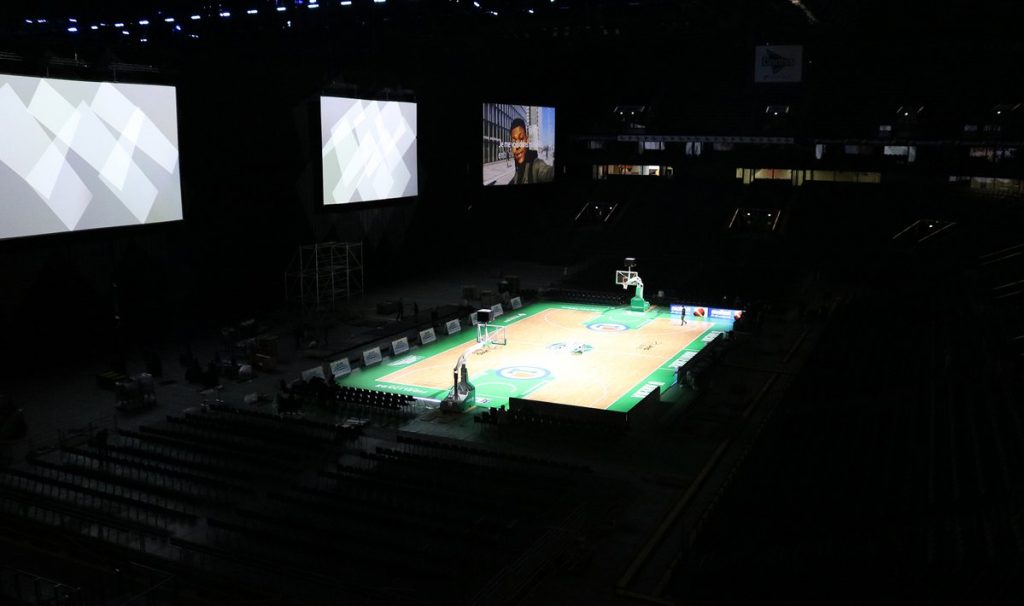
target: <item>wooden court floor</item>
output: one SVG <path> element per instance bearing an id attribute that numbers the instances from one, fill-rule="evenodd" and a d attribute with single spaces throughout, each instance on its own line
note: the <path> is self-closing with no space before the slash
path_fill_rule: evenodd
<path id="1" fill-rule="evenodd" d="M 471 382 L 477 385 L 477 397 L 488 395 L 526 397 L 530 399 L 606 409 L 714 325 L 710 322 L 690 321 L 683 327 L 666 317 L 658 317 L 639 328 L 605 332 L 590 329 L 585 325 L 601 316 L 602 312 L 564 309 L 548 309 L 507 326 L 508 345 L 494 346 L 481 353 L 468 356 L 467 363 Z M 471 343 L 457 346 L 381 377 L 380 381 L 439 389 L 450 388 L 452 381 L 452 372 L 460 354 L 470 347 Z M 524 372 L 547 373 L 528 394 L 522 393 L 517 380 L 500 380 L 500 373 L 509 374 L 509 369 L 520 369 Z M 583 354 L 571 353 L 574 343 L 589 346 Z"/>

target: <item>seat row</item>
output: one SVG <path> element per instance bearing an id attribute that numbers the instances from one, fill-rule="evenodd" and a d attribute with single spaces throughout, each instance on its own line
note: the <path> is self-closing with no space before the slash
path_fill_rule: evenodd
<path id="1" fill-rule="evenodd" d="M 581 435 L 593 434 L 608 435 L 616 435 L 624 433 L 629 427 L 624 422 L 610 418 L 604 421 L 599 417 L 571 417 L 547 414 L 534 410 L 517 410 L 500 407 L 486 410 L 474 416 L 475 423 L 489 426 L 527 428 L 538 430 L 547 430 L 568 431 Z"/>
<path id="2" fill-rule="evenodd" d="M 402 409 L 412 404 L 416 400 L 413 396 L 347 386 L 340 386 L 336 396 L 337 401 L 368 405 L 381 408 Z"/>
<path id="3" fill-rule="evenodd" d="M 591 471 L 589 467 L 585 465 L 524 454 L 483 448 L 470 443 L 459 440 L 448 441 L 443 439 L 422 437 L 421 435 L 404 432 L 398 432 L 396 438 L 398 443 L 405 444 L 432 450 L 446 451 L 460 456 L 467 455 L 477 456 L 489 459 L 495 459 L 502 462 L 525 466 L 533 472 L 554 469 L 562 469 L 587 472 Z"/>

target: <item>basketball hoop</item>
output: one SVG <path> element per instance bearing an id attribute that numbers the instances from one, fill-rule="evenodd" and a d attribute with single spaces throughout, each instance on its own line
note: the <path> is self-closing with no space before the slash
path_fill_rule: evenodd
<path id="1" fill-rule="evenodd" d="M 473 404 L 475 400 L 475 386 L 470 382 L 466 357 L 471 354 L 483 354 L 495 345 L 506 345 L 508 341 L 506 327 L 489 324 L 490 316 L 490 310 L 479 310 L 481 320 L 476 326 L 477 330 L 476 341 L 459 357 L 453 370 L 453 385 L 448 394 L 441 403 L 441 409 L 447 411 L 460 411 Z"/>
<path id="2" fill-rule="evenodd" d="M 481 323 L 477 325 L 477 335 L 476 342 L 486 348 L 492 345 L 507 345 L 507 332 L 506 327 L 493 325 L 488 323 Z"/>
<path id="3" fill-rule="evenodd" d="M 630 306 L 632 311 L 646 312 L 650 307 L 650 304 L 643 297 L 643 282 L 638 273 L 632 269 L 637 265 L 635 257 L 628 257 L 624 260 L 627 270 L 616 270 L 615 283 L 626 289 L 630 286 L 636 286 L 635 296 L 631 299 Z"/>
<path id="4" fill-rule="evenodd" d="M 642 286 L 642 281 L 637 272 L 626 270 L 627 271 L 617 270 L 615 278 L 615 283 L 622 286 L 625 289 L 632 285 Z"/>

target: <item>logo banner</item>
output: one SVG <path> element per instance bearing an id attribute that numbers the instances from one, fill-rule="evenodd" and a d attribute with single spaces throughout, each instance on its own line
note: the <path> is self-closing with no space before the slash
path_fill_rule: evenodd
<path id="1" fill-rule="evenodd" d="M 759 83 L 798 83 L 802 81 L 802 55 L 803 47 L 799 45 L 791 45 L 787 46 L 755 46 L 754 82 Z"/>
<path id="2" fill-rule="evenodd" d="M 382 355 L 379 347 L 376 347 L 369 350 L 363 351 L 363 362 L 364 366 L 369 366 L 373 364 L 381 362 L 382 358 Z"/>

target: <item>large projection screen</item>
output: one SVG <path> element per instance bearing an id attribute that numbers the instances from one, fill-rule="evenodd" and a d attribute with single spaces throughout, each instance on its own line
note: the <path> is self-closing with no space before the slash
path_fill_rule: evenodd
<path id="1" fill-rule="evenodd" d="M 482 177 L 484 186 L 501 185 L 520 185 L 552 182 L 555 178 L 555 107 L 486 103 L 483 106 L 483 148 Z"/>
<path id="2" fill-rule="evenodd" d="M 320 97 L 323 180 L 323 200 L 325 205 L 333 205 L 408 197 L 418 195 L 417 152 L 417 115 L 415 102 L 376 101 L 338 97 Z"/>
<path id="3" fill-rule="evenodd" d="M 168 86 L 78 81 L 6 75 L 0 74 L 0 239 L 179 220 L 183 218 L 179 165 L 176 90 Z"/>

